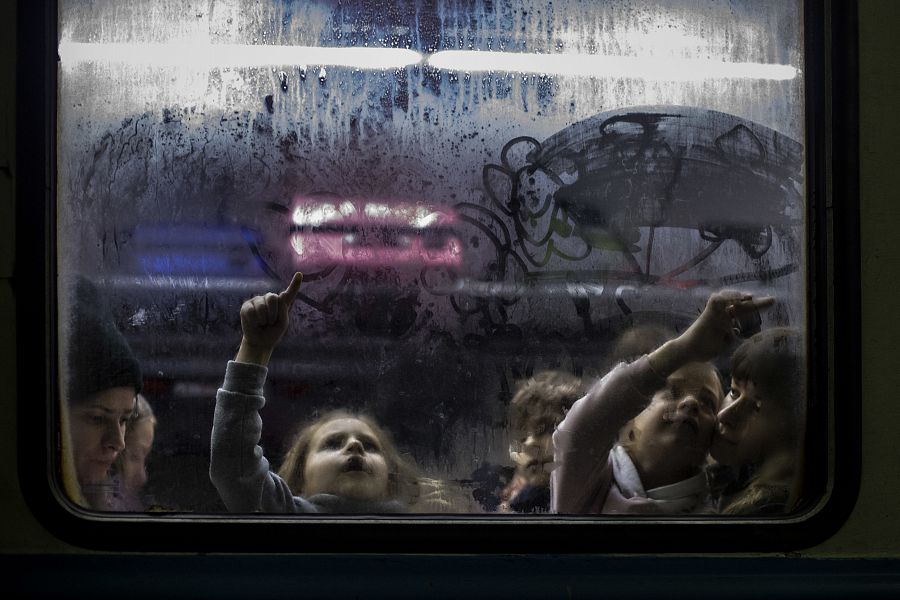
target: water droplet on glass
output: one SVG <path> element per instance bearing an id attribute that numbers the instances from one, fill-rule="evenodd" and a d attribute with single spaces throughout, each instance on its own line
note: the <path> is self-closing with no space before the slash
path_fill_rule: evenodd
<path id="1" fill-rule="evenodd" d="M 325 67 L 321 67 L 319 73 L 318 72 L 318 77 L 320 84 L 324 85 L 325 84 L 327 75 Z"/>
<path id="2" fill-rule="evenodd" d="M 281 71 L 279 75 L 280 85 L 282 91 L 287 93 L 288 89 L 288 77 L 286 71 Z"/>
<path id="3" fill-rule="evenodd" d="M 301 81 L 305 81 L 306 77 L 306 70 L 304 67 L 300 67 L 299 70 L 299 77 Z"/>

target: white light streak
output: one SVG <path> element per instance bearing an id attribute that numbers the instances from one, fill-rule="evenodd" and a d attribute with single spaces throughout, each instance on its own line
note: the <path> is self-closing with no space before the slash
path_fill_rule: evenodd
<path id="1" fill-rule="evenodd" d="M 435 68 L 467 72 L 509 72 L 566 76 L 638 78 L 652 80 L 688 81 L 714 78 L 788 80 L 795 78 L 799 73 L 798 68 L 788 65 L 742 62 L 738 63 L 707 59 L 594 55 L 578 54 L 549 54 L 464 51 L 449 50 L 438 52 L 428 58 L 427 64 Z"/>
<path id="2" fill-rule="evenodd" d="M 311 65 L 339 66 L 363 69 L 386 70 L 401 68 L 421 63 L 423 56 L 416 51 L 399 48 L 285 46 L 281 45 L 221 44 L 190 40 L 159 43 L 83 43 L 63 41 L 59 46 L 60 59 L 64 66 L 84 62 L 116 63 L 162 67 L 193 67 L 198 69 L 254 67 L 264 67 L 276 65 L 294 65 L 300 67 Z"/>
<path id="3" fill-rule="evenodd" d="M 161 43 L 85 43 L 62 41 L 58 49 L 63 66 L 87 62 L 157 67 L 193 68 L 199 70 L 222 68 L 263 67 L 279 65 L 293 65 L 303 69 L 310 65 L 320 65 L 324 76 L 324 65 L 376 70 L 393 70 L 423 63 L 435 68 L 467 72 L 501 72 L 599 78 L 636 78 L 649 80 L 692 81 L 708 79 L 756 79 L 784 81 L 794 79 L 801 71 L 790 65 L 660 56 L 619 56 L 565 53 L 551 54 L 456 50 L 440 51 L 427 57 L 413 50 L 399 48 L 286 46 L 282 45 L 220 44 L 197 40 L 176 41 Z"/>

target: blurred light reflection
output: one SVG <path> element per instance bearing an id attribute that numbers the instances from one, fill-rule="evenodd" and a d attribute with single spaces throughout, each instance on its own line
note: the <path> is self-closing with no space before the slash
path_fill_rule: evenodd
<path id="1" fill-rule="evenodd" d="M 184 68 L 210 69 L 217 68 L 264 67 L 276 65 L 294 65 L 300 67 L 311 65 L 343 66 L 364 69 L 396 69 L 420 63 L 423 55 L 415 51 L 399 48 L 376 48 L 296 46 L 245 44 L 215 44 L 201 40 L 186 40 L 155 43 L 85 43 L 65 41 L 60 43 L 58 51 L 63 66 L 84 62 L 115 63 L 164 67 L 168 66 Z"/>
<path id="2" fill-rule="evenodd" d="M 364 266 L 393 266 L 410 264 L 432 266 L 458 266 L 462 264 L 462 246 L 451 226 L 455 220 L 455 214 L 421 205 L 388 203 L 383 201 L 360 203 L 360 207 L 347 199 L 338 203 L 302 198 L 298 198 L 292 214 L 293 224 L 290 245 L 302 264 L 334 264 Z"/>
<path id="3" fill-rule="evenodd" d="M 799 69 L 789 65 L 737 62 L 708 59 L 687 58 L 596 55 L 586 54 L 554 54 L 464 51 L 450 50 L 439 52 L 429 57 L 427 62 L 431 67 L 468 72 L 518 72 L 565 76 L 634 78 L 651 80 L 692 81 L 715 78 L 740 79 L 790 80 L 799 75 Z"/>
<path id="4" fill-rule="evenodd" d="M 693 81 L 716 78 L 733 79 L 792 80 L 800 74 L 799 69 L 790 65 L 749 62 L 730 62 L 718 59 L 659 56 L 654 53 L 644 56 L 624 56 L 572 53 L 521 53 L 469 50 L 445 50 L 426 56 L 416 51 L 402 48 L 288 46 L 284 45 L 234 44 L 213 44 L 206 40 L 177 40 L 160 43 L 87 43 L 64 41 L 60 43 L 58 50 L 63 67 L 86 62 L 201 69 L 263 67 L 278 65 L 291 65 L 304 69 L 310 65 L 347 67 L 364 70 L 393 70 L 425 63 L 433 68 L 469 72 L 511 72 L 580 77 L 612 77 L 675 81 Z"/>

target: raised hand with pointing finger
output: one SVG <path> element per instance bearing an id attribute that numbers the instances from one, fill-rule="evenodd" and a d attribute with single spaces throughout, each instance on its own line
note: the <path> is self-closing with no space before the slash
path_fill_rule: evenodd
<path id="1" fill-rule="evenodd" d="M 403 459 L 386 432 L 372 418 L 343 411 L 330 412 L 314 420 L 295 437 L 279 472 L 273 470 L 261 446 L 263 423 L 260 411 L 266 404 L 264 393 L 268 362 L 275 347 L 287 331 L 290 311 L 301 287 L 302 275 L 298 272 L 284 291 L 254 297 L 243 304 L 240 312 L 243 337 L 235 360 L 228 362 L 223 383 L 217 391 L 210 445 L 210 479 L 228 510 L 237 513 L 358 513 L 373 514 L 406 512 L 420 489 L 417 471 Z"/>
<path id="2" fill-rule="evenodd" d="M 711 295 L 702 313 L 687 330 L 677 338 L 668 342 L 650 354 L 650 361 L 658 375 L 665 377 L 683 365 L 692 362 L 703 362 L 712 360 L 724 353 L 737 338 L 747 336 L 753 333 L 752 328 L 757 325 L 759 311 L 773 305 L 775 300 L 770 297 L 754 298 L 749 294 L 732 290 L 722 290 Z"/>
<path id="3" fill-rule="evenodd" d="M 303 277 L 302 273 L 296 272 L 286 289 L 280 293 L 269 293 L 251 298 L 242 305 L 240 312 L 243 337 L 235 360 L 239 362 L 250 363 L 266 366 L 275 347 L 286 332 L 289 322 L 289 311 L 297 296 Z"/>

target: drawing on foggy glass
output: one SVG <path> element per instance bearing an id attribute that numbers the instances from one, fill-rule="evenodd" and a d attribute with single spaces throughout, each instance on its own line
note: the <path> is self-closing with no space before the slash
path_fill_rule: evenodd
<path id="1" fill-rule="evenodd" d="M 60 2 L 57 217 L 62 479 L 72 502 L 93 510 L 166 513 L 426 514 L 647 516 L 784 514 L 810 498 L 799 483 L 806 411 L 806 234 L 802 9 L 800 2 L 661 2 L 299 2 Z"/>

